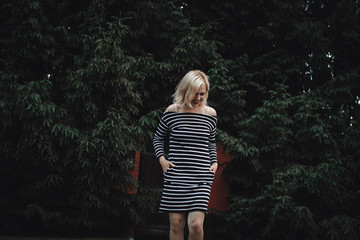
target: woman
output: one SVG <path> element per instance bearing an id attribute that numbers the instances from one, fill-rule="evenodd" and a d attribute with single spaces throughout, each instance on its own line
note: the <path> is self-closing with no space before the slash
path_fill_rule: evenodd
<path id="1" fill-rule="evenodd" d="M 165 212 L 169 213 L 170 226 L 170 231 L 169 235 L 171 240 L 180 239 L 184 239 L 184 228 L 187 220 L 189 232 L 189 239 L 203 239 L 204 234 L 203 229 L 204 218 L 207 211 L 208 204 L 212 182 L 218 166 L 215 140 L 217 119 L 215 110 L 207 105 L 208 92 L 210 87 L 207 76 L 201 71 L 194 70 L 187 73 L 179 83 L 173 96 L 174 100 L 172 105 L 168 106 L 162 117 L 154 135 L 153 144 L 155 152 L 164 173 L 164 184 L 162 196 L 160 204 L 160 212 Z M 164 147 L 164 140 L 168 133 L 170 134 L 169 143 L 169 159 L 165 158 Z"/>

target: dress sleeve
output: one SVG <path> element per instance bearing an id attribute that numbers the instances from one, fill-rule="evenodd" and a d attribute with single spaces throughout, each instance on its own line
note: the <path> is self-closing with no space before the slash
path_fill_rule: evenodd
<path id="1" fill-rule="evenodd" d="M 216 123 L 214 127 L 210 132 L 209 143 L 209 148 L 210 160 L 211 164 L 212 164 L 219 161 L 217 161 L 216 143 L 216 142 Z"/>
<path id="2" fill-rule="evenodd" d="M 153 140 L 153 147 L 155 152 L 156 158 L 158 158 L 165 154 L 164 149 L 164 140 L 167 135 L 169 131 L 169 128 L 164 119 L 165 112 L 161 118 L 154 135 Z"/>

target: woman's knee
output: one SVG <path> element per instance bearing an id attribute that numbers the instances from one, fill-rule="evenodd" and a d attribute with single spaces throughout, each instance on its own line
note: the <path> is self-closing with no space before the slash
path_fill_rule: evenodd
<path id="1" fill-rule="evenodd" d="M 175 232 L 182 231 L 184 230 L 185 224 L 185 216 L 182 214 L 170 214 L 170 218 L 169 216 L 170 222 L 170 226 L 171 230 Z"/>
<path id="2" fill-rule="evenodd" d="M 188 223 L 188 227 L 190 232 L 199 233 L 197 232 L 202 232 L 203 230 L 203 221 L 200 220 L 200 219 L 196 219 Z"/>
<path id="3" fill-rule="evenodd" d="M 188 223 L 188 227 L 190 232 L 195 233 L 199 233 L 203 232 L 203 228 L 204 218 L 205 216 L 203 212 L 192 212 L 189 214 Z"/>

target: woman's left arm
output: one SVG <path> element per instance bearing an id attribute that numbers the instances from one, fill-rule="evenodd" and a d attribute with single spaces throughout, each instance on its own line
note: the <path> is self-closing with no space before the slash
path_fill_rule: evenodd
<path id="1" fill-rule="evenodd" d="M 214 125 L 212 130 L 211 128 L 209 139 L 209 149 L 210 161 L 211 165 L 210 170 L 216 173 L 216 172 L 218 168 L 218 164 L 216 146 L 216 127 L 217 121 L 215 121 L 215 125 Z"/>

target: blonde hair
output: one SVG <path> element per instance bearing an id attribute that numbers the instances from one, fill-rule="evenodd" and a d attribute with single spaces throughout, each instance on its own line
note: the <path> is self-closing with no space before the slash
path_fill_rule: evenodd
<path id="1" fill-rule="evenodd" d="M 205 84 L 206 92 L 204 98 L 204 104 L 207 105 L 207 103 L 208 93 L 210 89 L 210 85 L 208 79 L 208 78 L 205 73 L 199 70 L 192 70 L 187 73 L 182 79 L 176 87 L 175 92 L 173 95 L 173 103 L 181 105 L 185 105 L 191 108 L 193 108 L 192 104 L 191 103 L 200 87 Z"/>

